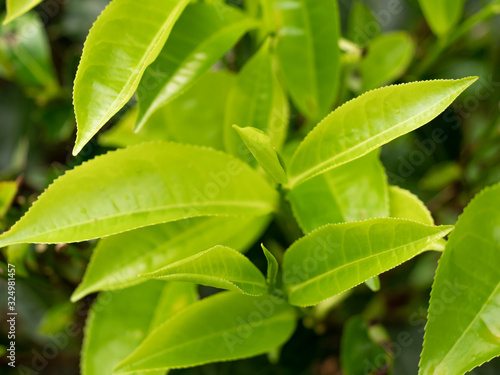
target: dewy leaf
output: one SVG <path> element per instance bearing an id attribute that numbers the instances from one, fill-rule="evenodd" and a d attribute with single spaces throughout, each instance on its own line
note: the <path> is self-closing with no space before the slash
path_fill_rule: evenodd
<path id="1" fill-rule="evenodd" d="M 396 186 L 389 186 L 389 197 L 390 217 L 407 219 L 429 225 L 434 225 L 434 221 L 428 209 L 420 199 L 409 191 Z"/>
<path id="2" fill-rule="evenodd" d="M 286 174 L 280 162 L 275 148 L 272 146 L 270 136 L 258 129 L 250 127 L 241 128 L 235 125 L 234 128 L 241 137 L 252 154 L 263 168 L 277 183 L 284 184 L 286 181 Z"/>
<path id="3" fill-rule="evenodd" d="M 94 251 L 82 282 L 72 295 L 72 302 L 76 301 L 88 294 L 101 290 L 112 290 L 119 289 L 144 282 L 138 275 L 153 272 L 175 262 L 220 244 L 233 248 L 239 251 L 246 251 L 264 231 L 269 221 L 269 217 L 241 217 L 236 220 L 230 217 L 201 217 L 146 227 L 104 238 L 100 241 Z"/>
<path id="4" fill-rule="evenodd" d="M 276 285 L 279 268 L 278 262 L 275 256 L 262 244 L 261 244 L 264 254 L 267 260 L 267 275 L 266 280 L 271 289 Z"/>
<path id="5" fill-rule="evenodd" d="M 218 245 L 208 250 L 199 253 L 171 264 L 166 267 L 152 273 L 141 275 L 142 277 L 167 280 L 172 281 L 186 281 L 217 288 L 237 291 L 249 295 L 258 296 L 267 292 L 267 287 L 265 278 L 256 266 L 247 258 L 237 251 L 228 247 Z"/>
<path id="6" fill-rule="evenodd" d="M 313 178 L 297 186 L 290 191 L 287 197 L 291 203 L 294 215 L 304 232 L 308 233 L 324 225 L 352 221 L 357 221 L 372 218 L 389 216 L 388 195 L 388 190 L 385 173 L 379 158 L 379 151 L 377 150 L 365 156 L 347 163 L 335 169 Z"/>
<path id="7" fill-rule="evenodd" d="M 0 183 L 0 219 L 4 217 L 11 205 L 16 195 L 18 190 L 18 184 L 14 181 L 5 181 Z"/>
<path id="8" fill-rule="evenodd" d="M 279 25 L 277 46 L 276 51 L 287 88 L 294 103 L 301 112 L 312 120 L 319 120 L 329 112 L 337 95 L 339 84 L 340 62 L 340 52 L 339 45 L 340 25 L 337 1 L 331 0 L 274 0 L 274 7 L 276 11 Z"/>
<path id="9" fill-rule="evenodd" d="M 151 0 L 139 3 L 133 0 L 113 0 L 102 13 L 94 24 L 87 38 L 75 80 L 73 97 L 78 128 L 77 140 L 73 152 L 76 155 L 107 121 L 122 108 L 133 95 L 146 68 L 155 60 L 168 37 L 173 26 L 189 0 Z"/>
<path id="10" fill-rule="evenodd" d="M 149 282 L 117 292 L 101 294 L 90 310 L 85 331 L 85 336 L 82 351 L 82 359 L 81 363 L 82 375 L 94 375 L 111 374 L 114 367 L 135 350 L 144 339 L 153 329 L 162 324 L 177 312 L 196 301 L 197 295 L 194 284 L 184 283 L 167 283 L 154 281 Z M 165 371 L 158 371 L 147 374 L 162 375 Z"/>
<path id="11" fill-rule="evenodd" d="M 368 46 L 368 51 L 360 65 L 360 71 L 362 79 L 362 91 L 368 91 L 392 82 L 401 77 L 412 61 L 415 51 L 416 46 L 409 34 L 405 32 L 391 32 L 379 36 L 372 40 Z"/>
<path id="12" fill-rule="evenodd" d="M 440 260 L 432 290 L 423 350 L 420 365 L 420 375 L 456 374 L 464 374 L 492 358 L 500 355 L 500 270 L 498 266 L 500 262 L 500 183 L 484 190 L 473 199 L 459 219 Z"/>
<path id="13" fill-rule="evenodd" d="M 398 137 L 414 130 L 438 116 L 454 99 L 478 78 L 471 77 L 458 80 L 445 80 L 425 81 L 399 85 L 389 86 L 368 92 L 344 104 L 329 115 L 316 126 L 301 143 L 293 156 L 287 171 L 291 188 L 317 175 L 364 155 Z"/>
<path id="14" fill-rule="evenodd" d="M 158 108 L 172 100 L 192 85 L 202 74 L 206 72 L 249 30 L 258 25 L 256 21 L 247 17 L 236 8 L 218 2 L 213 4 L 201 3 L 194 3 L 188 5 L 176 24 L 167 42 L 156 60 L 147 70 L 138 88 L 139 112 L 136 129 L 140 129 L 149 118 Z"/>
<path id="15" fill-rule="evenodd" d="M 43 1 L 41 0 L 6 0 L 7 13 L 6 17 L 3 22 L 3 24 L 7 24 L 30 10 Z"/>
<path id="16" fill-rule="evenodd" d="M 211 149 L 172 143 L 157 142 L 140 144 L 99 156 L 67 173 L 55 181 L 38 199 L 24 217 L 7 232 L 0 236 L 0 247 L 15 243 L 40 243 L 77 242 L 114 234 L 141 227 L 198 216 L 262 216 L 274 210 L 278 193 L 255 171 L 240 160 L 218 151 Z"/>
<path id="17" fill-rule="evenodd" d="M 189 367 L 219 361 L 235 360 L 263 354 L 281 345 L 289 339 L 295 328 L 295 310 L 284 301 L 269 295 L 258 297 L 249 296 L 234 292 L 222 292 L 193 304 L 167 321 L 146 338 L 139 348 L 115 368 L 115 373 L 122 374 L 146 370 Z"/>
<path id="18" fill-rule="evenodd" d="M 434 34 L 440 37 L 444 36 L 450 32 L 458 22 L 462 16 L 465 0 L 419 0 L 419 2 L 426 20 Z"/>
<path id="19" fill-rule="evenodd" d="M 224 142 L 227 151 L 249 162 L 253 159 L 240 138 L 232 126 L 237 125 L 241 127 L 253 127 L 265 132 L 269 135 L 272 146 L 279 151 L 284 143 L 287 134 L 289 115 L 288 101 L 281 88 L 274 73 L 272 59 L 269 49 L 269 39 L 267 39 L 256 54 L 248 61 L 239 73 L 235 84 L 231 90 L 226 104 Z"/>
<path id="20" fill-rule="evenodd" d="M 428 245 L 443 237 L 452 230 L 453 226 L 430 226 L 402 219 L 383 218 L 347 223 L 327 225 L 296 241 L 285 253 L 283 264 L 283 277 L 284 283 L 288 290 L 289 302 L 294 305 L 303 306 L 313 305 L 347 290 L 414 257 L 426 249 Z"/>

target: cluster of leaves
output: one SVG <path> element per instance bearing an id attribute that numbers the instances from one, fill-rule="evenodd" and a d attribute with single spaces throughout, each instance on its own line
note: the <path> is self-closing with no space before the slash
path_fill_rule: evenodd
<path id="1" fill-rule="evenodd" d="M 0 247 L 6 247 L 8 260 L 17 264 L 27 251 L 26 244 L 63 244 L 99 239 L 82 280 L 70 299 L 75 302 L 94 292 L 101 292 L 87 318 L 81 361 L 82 374 L 152 373 L 266 354 L 273 360 L 295 331 L 297 320 L 318 322 L 363 282 L 374 291 L 380 290 L 380 275 L 428 250 L 443 252 L 433 283 L 419 374 L 464 374 L 500 354 L 500 272 L 494 265 L 500 263 L 500 184 L 481 191 L 454 225 L 436 225 L 427 207 L 411 192 L 389 182 L 380 158 L 380 148 L 436 119 L 476 78 L 430 80 L 384 86 L 402 78 L 413 62 L 417 44 L 406 31 L 383 33 L 370 10 L 356 1 L 351 10 L 347 38 L 342 37 L 339 6 L 334 0 L 301 0 L 247 1 L 242 9 L 221 1 L 151 0 L 144 4 L 125 0 L 112 0 L 90 29 L 76 75 L 73 97 L 78 132 L 73 152 L 76 156 L 124 107 L 129 107 L 112 129 L 98 136 L 98 144 L 116 149 L 82 163 L 55 180 L 38 198 L 20 220 L 0 237 Z M 26 85 L 38 102 L 50 101 L 63 94 L 48 57 L 46 40 L 39 41 L 40 51 L 25 43 L 38 41 L 22 37 L 23 23 L 38 24 L 37 37 L 44 35 L 34 13 L 22 14 L 41 1 L 9 1 L 3 34 L 19 36 L 17 47 L 2 46 L 3 74 Z M 486 4 L 475 16 L 460 24 L 464 1 L 421 1 L 420 6 L 433 33 L 439 38 L 435 48 L 407 75 L 409 80 L 423 76 L 446 49 L 478 23 L 500 12 L 498 0 Z M 341 344 L 341 366 L 346 375 L 389 371 L 392 360 L 383 328 L 367 324 L 364 318 L 356 315 L 346 323 Z M 268 261 L 266 276 L 244 253 L 275 224 L 283 239 L 265 239 L 260 259 Z M 7 182 L 0 184 L 0 216 L 6 213 L 16 194 L 18 183 Z M 199 300 L 195 284 L 227 290 Z M 40 55 L 36 68 L 22 54 L 23 49 Z M 376 359 L 382 355 L 383 361 L 368 370 L 361 358 Z M 427 185 L 440 184 L 443 168 L 427 179 Z M 374 33 L 362 33 L 371 22 L 376 25 Z"/>

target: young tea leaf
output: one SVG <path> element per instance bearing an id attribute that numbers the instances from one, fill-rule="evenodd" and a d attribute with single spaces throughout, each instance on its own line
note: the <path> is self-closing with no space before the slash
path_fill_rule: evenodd
<path id="1" fill-rule="evenodd" d="M 235 125 L 234 128 L 241 137 L 252 154 L 267 173 L 278 183 L 282 184 L 286 183 L 286 174 L 280 162 L 276 151 L 272 145 L 270 137 L 265 133 L 258 129 L 250 127 L 241 128 Z"/>
<path id="2" fill-rule="evenodd" d="M 224 142 L 226 150 L 230 153 L 248 162 L 253 160 L 252 156 L 244 152 L 246 149 L 244 144 L 233 127 L 235 124 L 241 127 L 253 127 L 265 132 L 269 135 L 272 147 L 280 150 L 286 137 L 288 127 L 289 113 L 288 101 L 283 92 L 274 74 L 271 54 L 269 50 L 269 38 L 263 44 L 255 55 L 247 62 L 239 73 L 235 84 L 229 94 L 226 106 L 224 125 Z"/>
<path id="3" fill-rule="evenodd" d="M 184 283 L 165 283 L 154 281 L 149 282 L 117 292 L 101 294 L 90 310 L 85 330 L 85 336 L 82 351 L 82 359 L 81 363 L 82 375 L 94 375 L 111 374 L 114 367 L 134 351 L 149 333 L 179 311 L 196 301 L 197 293 L 194 284 Z M 158 371 L 147 374 L 162 375 L 165 371 Z"/>
<path id="4" fill-rule="evenodd" d="M 146 71 L 138 89 L 139 115 L 137 120 L 136 129 L 140 129 L 155 111 L 178 96 L 195 82 L 202 74 L 206 72 L 249 30 L 257 26 L 256 21 L 247 17 L 236 8 L 218 2 L 213 4 L 201 3 L 193 3 L 188 5 L 173 29 L 171 35 L 156 60 Z"/>
<path id="5" fill-rule="evenodd" d="M 285 286 L 288 290 L 289 302 L 294 305 L 307 306 L 313 305 L 349 289 L 412 258 L 425 250 L 428 245 L 443 237 L 452 230 L 453 226 L 430 226 L 402 219 L 384 218 L 347 223 L 327 225 L 298 240 L 285 253 L 283 264 L 283 278 Z"/>
<path id="6" fill-rule="evenodd" d="M 7 24 L 30 10 L 36 6 L 44 0 L 6 0 L 7 14 L 2 24 Z"/>
<path id="7" fill-rule="evenodd" d="M 237 219 L 224 217 L 206 217 L 189 219 L 146 227 L 104 238 L 98 244 L 94 251 L 81 284 L 77 287 L 72 296 L 72 302 L 76 301 L 88 294 L 102 290 L 112 290 L 119 289 L 144 282 L 145 278 L 139 278 L 138 275 L 156 271 L 173 263 L 220 244 L 233 248 L 239 251 L 246 251 L 264 231 L 269 222 L 269 217 L 241 217 Z"/>
<path id="8" fill-rule="evenodd" d="M 426 206 L 417 196 L 406 190 L 396 186 L 389 186 L 389 195 L 390 217 L 407 219 L 429 225 L 434 225 L 434 219 Z"/>
<path id="9" fill-rule="evenodd" d="M 218 151 L 210 149 L 172 143 L 157 142 L 140 144 L 99 156 L 67 173 L 55 181 L 39 198 L 21 220 L 8 231 L 0 236 L 0 247 L 15 243 L 39 243 L 78 242 L 122 232 L 141 227 L 198 216 L 262 216 L 274 210 L 278 193 L 255 171 L 240 160 Z"/>
<path id="10" fill-rule="evenodd" d="M 500 238 L 499 234 L 500 222 L 500 184 L 482 191 L 468 206 L 457 222 L 455 231 L 450 237 L 439 263 L 432 290 L 423 350 L 420 363 L 420 375 L 463 374 L 500 354 L 500 267 Z"/>
<path id="11" fill-rule="evenodd" d="M 18 184 L 14 181 L 5 181 L 0 183 L 0 219 L 4 217 L 11 205 L 16 195 L 18 190 Z"/>
<path id="12" fill-rule="evenodd" d="M 307 180 L 349 161 L 360 157 L 400 136 L 412 131 L 425 124 L 443 112 L 454 99 L 478 78 L 473 77 L 456 80 L 444 80 L 426 81 L 390 86 L 368 92 L 344 104 L 329 115 L 312 130 L 299 146 L 294 155 L 287 170 L 290 187 L 294 187 Z"/>
<path id="13" fill-rule="evenodd" d="M 362 79 L 362 91 L 368 91 L 392 82 L 401 77 L 409 66 L 414 56 L 416 46 L 409 34 L 405 32 L 391 32 L 379 36 L 373 39 L 368 46 L 368 51 L 360 65 L 360 71 Z"/>
<path id="14" fill-rule="evenodd" d="M 388 195 L 388 188 L 385 173 L 379 158 L 379 151 L 374 151 L 369 154 L 309 180 L 297 186 L 290 191 L 287 197 L 290 200 L 294 215 L 304 232 L 308 233 L 324 225 L 389 216 Z"/>
<path id="15" fill-rule="evenodd" d="M 435 34 L 439 37 L 443 37 L 451 31 L 458 22 L 462 16 L 465 0 L 419 0 L 419 2 L 426 20 L 434 34 Z"/>
<path id="16" fill-rule="evenodd" d="M 278 40 L 276 51 L 287 88 L 294 103 L 301 112 L 312 120 L 319 120 L 329 112 L 337 95 L 339 84 L 340 62 L 340 51 L 339 46 L 340 24 L 337 1 L 331 0 L 274 0 L 273 4 L 280 24 L 277 34 Z"/>
<path id="17" fill-rule="evenodd" d="M 113 0 L 102 13 L 92 27 L 86 41 L 74 85 L 74 105 L 78 128 L 77 140 L 73 152 L 76 155 L 107 121 L 122 108 L 133 95 L 146 68 L 155 60 L 168 37 L 173 26 L 190 0 L 150 0 L 146 3 L 138 3 L 132 0 Z"/>
<path id="18" fill-rule="evenodd" d="M 236 292 L 222 292 L 193 304 L 167 321 L 148 336 L 144 342 L 127 358 L 115 368 L 115 374 L 121 374 L 146 370 L 189 367 L 212 362 L 234 360 L 266 353 L 281 345 L 288 340 L 295 328 L 295 310 L 284 301 L 268 295 L 260 297 L 247 296 Z"/>
<path id="19" fill-rule="evenodd" d="M 265 278 L 255 265 L 247 258 L 243 255 L 235 250 L 228 247 L 218 245 L 210 249 L 173 263 L 166 267 L 152 273 L 141 275 L 142 277 L 175 281 L 188 281 L 203 285 L 224 289 L 237 291 L 248 295 L 259 296 L 265 293 L 267 289 Z"/>
<path id="20" fill-rule="evenodd" d="M 271 289 L 276 285 L 279 268 L 278 262 L 275 256 L 262 244 L 261 244 L 264 254 L 267 260 L 267 276 L 266 280 Z"/>

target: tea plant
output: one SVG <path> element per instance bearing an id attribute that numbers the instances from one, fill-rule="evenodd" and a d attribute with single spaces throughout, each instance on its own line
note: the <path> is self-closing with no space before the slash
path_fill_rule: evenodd
<path id="1" fill-rule="evenodd" d="M 320 321 L 323 314 L 339 305 L 352 288 L 364 283 L 375 292 L 382 287 L 378 276 L 427 251 L 443 251 L 432 288 L 419 374 L 463 374 L 500 355 L 500 184 L 483 189 L 469 204 L 455 225 L 436 225 L 427 207 L 409 191 L 390 184 L 380 160 L 380 147 L 427 124 L 446 110 L 477 78 L 422 80 L 391 85 L 409 69 L 417 46 L 406 32 L 379 33 L 363 43 L 356 41 L 356 28 L 350 28 L 350 40 L 342 37 L 338 5 L 335 0 L 247 1 L 243 9 L 220 1 L 157 0 L 112 0 L 96 21 L 87 38 L 75 80 L 73 98 L 78 129 L 73 154 L 77 155 L 99 132 L 99 143 L 120 148 L 80 164 L 54 181 L 16 224 L 0 236 L 0 248 L 29 243 L 58 244 L 99 239 L 83 279 L 70 298 L 75 302 L 94 292 L 101 292 L 88 315 L 81 358 L 82 374 L 164 373 L 168 370 L 269 354 L 271 359 L 293 335 L 298 321 Z M 363 319 L 356 318 L 345 325 L 341 348 L 342 368 L 346 374 L 379 373 L 390 361 L 368 372 L 358 361 L 387 352 L 374 340 Z M 431 29 L 441 40 L 435 56 L 457 35 L 473 26 L 461 22 L 464 1 L 419 1 Z M 278 225 L 288 245 L 286 249 L 264 237 L 260 257 L 268 266 L 265 274 L 244 254 L 271 226 Z M 41 1 L 9 1 L 6 22 L 21 23 L 20 15 Z M 249 58 L 239 67 L 234 46 L 242 37 L 249 39 Z M 499 12 L 498 0 L 486 4 L 474 23 Z M 370 16 L 363 4 L 356 2 L 353 9 L 353 23 Z M 196 284 L 227 290 L 199 299 Z M 98 132 L 126 106 L 126 112 L 110 131 Z M 7 210 L 13 195 L 7 184 L 0 191 Z M 356 351 L 360 340 L 375 351 L 370 354 Z M 415 75 L 423 74 L 434 58 L 432 54 Z M 290 128 L 291 115 L 299 117 L 300 129 Z"/>

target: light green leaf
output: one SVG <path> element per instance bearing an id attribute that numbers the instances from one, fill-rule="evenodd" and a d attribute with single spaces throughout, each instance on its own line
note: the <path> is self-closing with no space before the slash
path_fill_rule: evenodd
<path id="1" fill-rule="evenodd" d="M 478 78 L 473 77 L 456 80 L 442 80 L 415 82 L 407 84 L 390 86 L 368 92 L 344 104 L 329 115 L 314 128 L 299 146 L 292 158 L 288 169 L 289 185 L 293 187 L 319 174 L 364 155 L 398 137 L 414 130 L 438 116 L 454 99 Z"/>
<path id="2" fill-rule="evenodd" d="M 226 100 L 236 76 L 227 71 L 206 72 L 191 88 L 155 112 L 138 132 L 134 132 L 138 114 L 138 108 L 131 109 L 111 130 L 100 135 L 99 144 L 112 147 L 121 147 L 156 140 L 167 140 L 189 144 L 208 146 L 218 149 L 223 149 L 223 122 Z"/>
<path id="3" fill-rule="evenodd" d="M 364 47 L 375 37 L 381 33 L 381 29 L 380 25 L 373 15 L 369 7 L 359 0 L 355 0 L 352 4 L 349 15 L 347 37 L 359 46 Z"/>
<path id="4" fill-rule="evenodd" d="M 95 249 L 81 284 L 77 288 L 72 296 L 72 302 L 76 301 L 88 294 L 101 290 L 112 290 L 119 289 L 144 282 L 138 275 L 153 272 L 173 263 L 220 244 L 233 248 L 239 251 L 246 251 L 264 231 L 269 221 L 269 217 L 242 217 L 237 219 L 224 217 L 203 217 L 150 226 L 108 237 L 101 240 Z"/>
<path id="5" fill-rule="evenodd" d="M 6 0 L 7 13 L 6 17 L 3 22 L 4 25 L 10 22 L 19 17 L 42 2 L 42 0 Z"/>
<path id="6" fill-rule="evenodd" d="M 348 319 L 344 325 L 341 339 L 340 356 L 341 367 L 344 375 L 375 375 L 391 369 L 391 365 L 392 359 L 390 354 L 385 350 L 383 346 L 373 340 L 370 330 L 374 329 L 366 322 L 363 316 L 357 315 Z"/>
<path id="7" fill-rule="evenodd" d="M 184 283 L 165 283 L 153 281 L 117 292 L 101 294 L 90 310 L 85 330 L 85 336 L 82 351 L 82 359 L 81 363 L 82 375 L 111 375 L 114 367 L 136 349 L 149 332 L 166 321 L 177 312 L 196 301 L 197 295 L 194 284 Z M 164 374 L 165 371 L 158 370 L 147 374 L 158 375 Z"/>
<path id="8" fill-rule="evenodd" d="M 451 31 L 460 20 L 462 16 L 465 0 L 419 0 L 419 2 L 426 20 L 434 34 L 435 34 L 439 37 L 443 37 Z"/>
<path id="9" fill-rule="evenodd" d="M 369 154 L 309 180 L 297 186 L 290 191 L 287 197 L 291 203 L 294 215 L 304 232 L 308 233 L 324 225 L 344 222 L 364 220 L 370 218 L 389 216 L 388 197 L 388 189 L 384 169 L 380 162 L 378 151 L 374 151 Z"/>
<path id="10" fill-rule="evenodd" d="M 167 321 L 157 329 L 143 342 L 139 348 L 115 368 L 116 374 L 121 374 L 145 370 L 189 367 L 219 361 L 235 360 L 263 354 L 274 349 L 288 340 L 295 328 L 295 310 L 284 301 L 268 295 L 260 297 L 247 296 L 236 292 L 223 292 L 207 298 L 190 306 Z M 257 316 L 258 323 L 254 320 Z"/>
<path id="11" fill-rule="evenodd" d="M 282 184 L 286 183 L 286 174 L 279 160 L 278 156 L 274 147 L 272 146 L 270 136 L 258 129 L 250 127 L 241 128 L 235 125 L 233 127 L 241 137 L 252 154 L 267 173 L 278 183 Z"/>
<path id="12" fill-rule="evenodd" d="M 368 46 L 368 51 L 360 65 L 360 71 L 362 79 L 362 91 L 367 91 L 391 83 L 402 76 L 411 63 L 414 56 L 416 46 L 409 34 L 405 32 L 391 32 L 379 36 L 372 40 Z"/>
<path id="13" fill-rule="evenodd" d="M 18 190 L 18 184 L 14 181 L 4 181 L 0 183 L 0 219 L 4 217 L 11 205 L 16 195 Z"/>
<path id="14" fill-rule="evenodd" d="M 378 276 L 375 276 L 365 281 L 365 285 L 372 291 L 375 292 L 379 291 L 381 286 L 380 284 L 380 280 Z"/>
<path id="15" fill-rule="evenodd" d="M 406 190 L 395 186 L 389 186 L 389 195 L 390 217 L 406 219 L 429 225 L 434 225 L 434 219 L 426 206 L 417 196 Z M 427 247 L 427 250 L 443 251 L 446 244 L 446 239 L 440 239 Z"/>
<path id="16" fill-rule="evenodd" d="M 266 280 L 271 289 L 276 285 L 279 268 L 278 262 L 275 256 L 262 244 L 261 244 L 264 254 L 267 260 L 267 276 Z"/>
<path id="17" fill-rule="evenodd" d="M 166 267 L 152 273 L 140 275 L 141 277 L 159 279 L 163 279 L 171 281 L 186 281 L 217 288 L 237 291 L 248 295 L 259 296 L 265 293 L 267 289 L 265 278 L 255 265 L 247 258 L 237 251 L 228 247 L 218 245 L 208 250 L 199 253 L 171 264 Z"/>
<path id="18" fill-rule="evenodd" d="M 78 129 L 76 144 L 73 153 L 76 155 L 107 121 L 122 108 L 133 95 L 146 68 L 155 60 L 168 37 L 173 26 L 189 0 L 150 0 L 146 3 L 138 3 L 133 0 L 113 0 L 102 13 L 92 27 L 86 41 L 74 85 L 74 103 Z"/>
<path id="19" fill-rule="evenodd" d="M 45 94 L 49 97 L 57 91 L 58 85 L 56 74 L 53 67 L 49 41 L 42 21 L 36 13 L 30 12 L 17 19 L 13 22 L 7 25 L 0 26 L 0 66 L 5 70 L 7 78 L 11 79 L 18 82 L 22 85 L 29 88 L 38 87 L 45 89 Z"/>
<path id="20" fill-rule="evenodd" d="M 171 35 L 157 59 L 147 70 L 138 88 L 139 114 L 135 129 L 140 129 L 154 112 L 160 107 L 171 101 L 192 85 L 202 74 L 206 72 L 249 30 L 258 25 L 256 21 L 247 17 L 236 8 L 219 3 L 214 4 L 200 3 L 189 4 L 173 29 Z"/>
<path id="21" fill-rule="evenodd" d="M 347 290 L 414 257 L 426 249 L 428 245 L 443 237 L 452 230 L 453 226 L 430 226 L 402 219 L 384 218 L 356 222 L 327 225 L 298 240 L 285 253 L 283 264 L 283 279 L 289 294 L 289 302 L 294 305 L 303 306 L 313 305 Z"/>
<path id="22" fill-rule="evenodd" d="M 256 172 L 240 160 L 218 151 L 211 149 L 172 143 L 157 142 L 140 144 L 99 156 L 67 173 L 55 181 L 37 200 L 23 218 L 8 231 L 0 236 L 0 247 L 15 243 L 40 243 L 77 242 L 114 234 L 141 227 L 193 217 L 210 215 L 233 216 L 261 216 L 273 211 L 277 198 L 277 192 Z"/>
<path id="23" fill-rule="evenodd" d="M 273 71 L 272 57 L 269 51 L 269 39 L 267 39 L 256 54 L 247 62 L 237 76 L 237 80 L 230 93 L 226 105 L 224 142 L 226 150 L 232 154 L 241 158 L 248 162 L 253 160 L 241 139 L 232 127 L 235 124 L 242 127 L 254 127 L 269 134 L 271 145 L 279 151 L 286 137 L 289 118 L 289 109 L 288 102 L 277 80 Z"/>
<path id="24" fill-rule="evenodd" d="M 458 220 L 455 231 L 450 237 L 439 263 L 432 290 L 423 350 L 421 358 L 419 375 L 455 374 L 461 375 L 489 360 L 500 355 L 500 270 L 498 266 L 500 262 L 500 184 L 484 190 L 473 199 Z"/>
<path id="25" fill-rule="evenodd" d="M 406 219 L 429 225 L 434 225 L 434 219 L 426 206 L 417 196 L 406 190 L 396 186 L 389 186 L 389 195 L 390 217 Z"/>
<path id="26" fill-rule="evenodd" d="M 340 60 L 339 37 L 340 33 L 338 5 L 336 0 L 273 0 L 279 25 L 277 46 L 276 51 L 287 88 L 293 101 L 299 110 L 311 120 L 319 120 L 330 111 L 337 94 L 339 86 Z"/>

